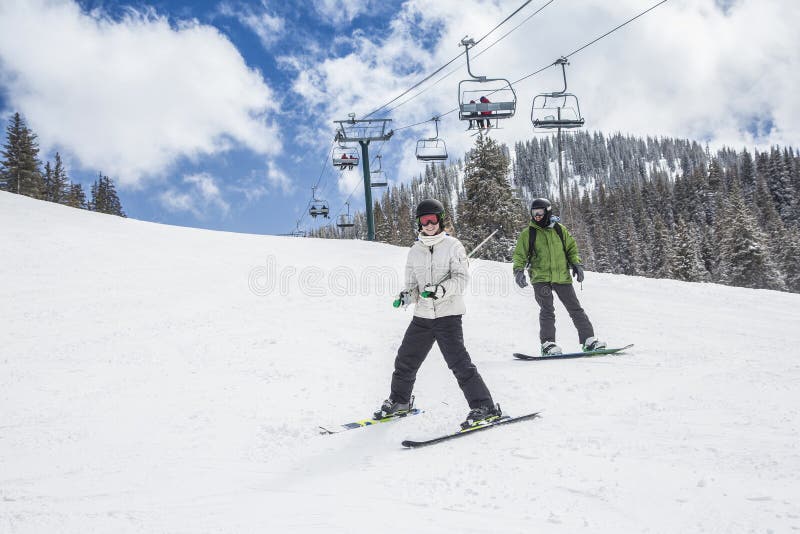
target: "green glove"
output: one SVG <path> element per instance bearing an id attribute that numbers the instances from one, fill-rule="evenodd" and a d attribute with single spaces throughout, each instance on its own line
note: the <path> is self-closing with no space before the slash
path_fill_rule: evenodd
<path id="1" fill-rule="evenodd" d="M 411 303 L 410 296 L 407 291 L 403 291 L 399 294 L 398 298 L 394 300 L 392 304 L 394 308 L 398 308 L 401 306 L 405 308 Z"/>

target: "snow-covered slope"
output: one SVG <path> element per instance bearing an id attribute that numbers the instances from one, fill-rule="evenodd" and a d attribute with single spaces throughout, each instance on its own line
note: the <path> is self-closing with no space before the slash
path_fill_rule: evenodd
<path id="1" fill-rule="evenodd" d="M 635 343 L 634 351 L 619 357 L 531 363 L 512 360 L 512 351 L 536 351 L 538 326 L 532 294 L 515 288 L 508 265 L 474 261 L 464 326 L 467 346 L 497 401 L 510 415 L 542 410 L 543 419 L 499 428 L 425 449 L 403 450 L 399 442 L 454 430 L 468 409 L 436 347 L 420 371 L 415 394 L 425 414 L 394 423 L 322 437 L 316 427 L 367 417 L 387 394 L 394 354 L 412 312 L 392 309 L 406 249 L 370 243 L 227 234 L 119 219 L 0 193 L 0 531 L 12 533 L 161 532 L 423 533 L 458 532 L 788 532 L 800 529 L 800 353 L 798 342 L 800 295 L 589 273 L 579 295 L 599 334 L 613 345 Z M 578 348 L 575 331 L 559 306 L 559 340 L 565 348 Z"/>

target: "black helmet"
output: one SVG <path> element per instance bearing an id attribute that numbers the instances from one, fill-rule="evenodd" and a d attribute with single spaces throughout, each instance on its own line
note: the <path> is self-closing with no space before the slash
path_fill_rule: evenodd
<path id="1" fill-rule="evenodd" d="M 444 217 L 444 207 L 440 201 L 433 199 L 426 199 L 419 203 L 416 209 L 416 219 L 424 215 L 433 214 L 439 215 L 440 219 Z"/>
<path id="2" fill-rule="evenodd" d="M 416 217 L 418 230 L 422 230 L 422 225 L 420 222 L 420 217 L 427 215 L 436 215 L 440 224 L 439 231 L 440 233 L 444 230 L 441 224 L 444 218 L 445 212 L 443 204 L 437 200 L 433 199 L 425 199 L 419 203 L 416 209 Z"/>
<path id="3" fill-rule="evenodd" d="M 531 220 L 537 224 L 543 227 L 549 225 L 551 217 L 552 210 L 552 206 L 549 200 L 542 198 L 537 198 L 533 200 L 530 208 L 531 214 Z M 545 209 L 545 215 L 541 221 L 536 221 L 533 217 L 533 209 Z"/>

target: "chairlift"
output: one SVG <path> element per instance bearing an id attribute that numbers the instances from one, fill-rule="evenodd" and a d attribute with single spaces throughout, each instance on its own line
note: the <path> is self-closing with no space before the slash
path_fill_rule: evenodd
<path id="1" fill-rule="evenodd" d="M 459 120 L 468 121 L 468 130 L 481 130 L 499 126 L 499 120 L 513 117 L 515 113 L 517 100 L 515 92 L 509 80 L 502 78 L 489 78 L 485 76 L 476 76 L 471 71 L 469 55 L 469 49 L 476 44 L 473 39 L 464 37 L 459 45 L 466 48 L 467 71 L 471 78 L 460 81 L 458 87 L 459 109 Z"/>
<path id="2" fill-rule="evenodd" d="M 438 125 L 440 118 L 435 116 L 432 120 L 435 122 L 436 134 L 434 138 L 421 139 L 417 141 L 416 152 L 415 152 L 417 160 L 425 162 L 436 161 L 443 161 L 448 159 L 446 144 L 444 140 L 439 138 Z"/>
<path id="3" fill-rule="evenodd" d="M 316 186 L 312 188 L 313 194 L 309 209 L 309 214 L 314 218 L 321 215 L 325 218 L 329 218 L 329 208 L 328 204 L 325 200 L 317 199 L 316 196 Z"/>
<path id="4" fill-rule="evenodd" d="M 382 168 L 382 155 L 378 154 L 376 157 L 378 160 L 378 169 L 370 172 L 370 184 L 372 188 L 379 187 L 384 187 L 388 186 L 387 180 L 383 173 Z"/>
<path id="5" fill-rule="evenodd" d="M 354 225 L 353 217 L 349 214 L 349 202 L 345 202 L 347 209 L 347 214 L 341 214 L 338 219 L 337 226 L 341 228 L 346 228 L 353 227 Z"/>
<path id="6" fill-rule="evenodd" d="M 339 143 L 337 147 L 334 150 L 332 158 L 333 165 L 341 170 L 351 170 L 359 164 L 359 152 L 358 148 L 349 146 Z"/>
<path id="7" fill-rule="evenodd" d="M 582 127 L 585 121 L 581 114 L 577 97 L 573 94 L 566 92 L 567 86 L 565 67 L 568 63 L 567 59 L 562 57 L 553 64 L 561 66 L 564 85 L 563 90 L 547 93 L 542 93 L 535 96 L 532 105 L 531 118 L 534 130 L 569 129 Z"/>

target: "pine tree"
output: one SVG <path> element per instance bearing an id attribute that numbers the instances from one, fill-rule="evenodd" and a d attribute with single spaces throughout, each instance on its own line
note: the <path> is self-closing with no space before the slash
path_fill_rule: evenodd
<path id="1" fill-rule="evenodd" d="M 678 218 L 675 231 L 674 255 L 671 269 L 673 277 L 679 280 L 694 282 L 703 281 L 707 280 L 707 272 L 701 258 L 700 249 L 700 239 L 698 229 L 696 224 L 692 222 L 685 222 L 682 218 Z"/>
<path id="2" fill-rule="evenodd" d="M 466 195 L 459 217 L 460 238 L 469 251 L 495 230 L 500 231 L 476 253 L 476 257 L 500 261 L 510 261 L 519 231 L 524 226 L 524 222 L 519 220 L 520 209 L 513 197 L 508 179 L 509 159 L 504 148 L 490 137 L 478 135 L 474 149 L 467 156 L 465 168 L 464 188 Z"/>
<path id="3" fill-rule="evenodd" d="M 80 183 L 70 183 L 68 191 L 64 203 L 65 205 L 76 208 L 83 209 L 88 209 L 85 193 L 83 187 Z"/>
<path id="4" fill-rule="evenodd" d="M 44 171 L 42 175 L 43 191 L 42 199 L 48 201 L 52 201 L 53 195 L 53 170 L 51 165 L 49 161 L 45 162 Z"/>
<path id="5" fill-rule="evenodd" d="M 660 215 L 656 215 L 654 223 L 655 239 L 653 244 L 653 248 L 651 274 L 657 278 L 673 278 L 672 266 L 676 264 L 676 260 L 672 240 L 672 234 Z"/>
<path id="6" fill-rule="evenodd" d="M 89 205 L 89 209 L 93 211 L 125 217 L 120 201 L 118 197 L 113 183 L 108 176 L 104 176 L 100 173 L 97 181 L 92 185 L 91 190 L 92 198 Z"/>
<path id="7" fill-rule="evenodd" d="M 719 226 L 720 270 L 720 281 L 726 284 L 741 287 L 785 290 L 786 286 L 780 273 L 773 262 L 767 246 L 767 238 L 756 222 L 756 214 L 746 208 L 741 190 L 736 186 L 726 201 L 720 217 Z"/>
<path id="8" fill-rule="evenodd" d="M 49 195 L 52 202 L 65 204 L 70 185 L 68 178 L 59 152 L 55 153 L 55 164 L 53 168 L 53 175 Z"/>
<path id="9" fill-rule="evenodd" d="M 39 199 L 44 197 L 44 183 L 38 157 L 39 149 L 36 136 L 26 125 L 19 113 L 15 113 L 6 129 L 7 135 L 6 142 L 0 152 L 3 158 L 0 162 L 0 176 L 5 184 L 4 188 L 9 191 Z"/>
<path id="10" fill-rule="evenodd" d="M 375 202 L 373 210 L 375 230 L 375 241 L 386 243 L 392 244 L 392 229 L 390 221 L 387 218 L 380 202 Z M 383 198 L 387 198 L 385 194 Z"/>

